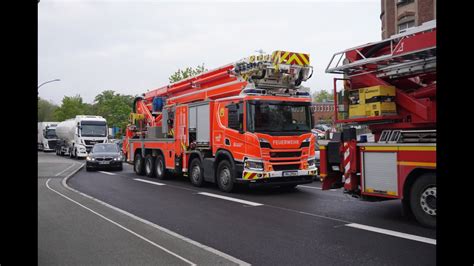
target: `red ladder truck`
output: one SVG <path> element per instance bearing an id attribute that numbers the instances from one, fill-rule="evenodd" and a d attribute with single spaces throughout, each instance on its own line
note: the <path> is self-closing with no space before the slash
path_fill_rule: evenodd
<path id="1" fill-rule="evenodd" d="M 368 200 L 402 199 L 403 209 L 410 211 L 421 224 L 431 227 L 436 227 L 436 25 L 434 20 L 378 42 L 370 43 L 334 54 L 325 73 L 344 74 L 343 78 L 334 78 L 335 122 L 344 128 L 341 134 L 336 134 L 331 141 L 320 141 L 320 174 L 323 180 L 322 190 L 343 187 L 345 193 Z M 367 126 L 374 135 L 375 142 L 368 142 L 363 139 L 357 139 L 355 126 Z M 337 90 L 338 83 L 341 89 Z"/>
<path id="2" fill-rule="evenodd" d="M 307 88 L 300 86 L 302 82 L 310 78 L 312 73 L 308 54 L 283 51 L 276 51 L 269 55 L 253 56 L 147 92 L 135 99 L 123 146 L 123 151 L 129 163 L 133 163 L 135 172 L 139 175 L 144 175 L 161 179 L 173 174 L 189 176 L 192 185 L 201 186 L 204 181 L 216 183 L 221 190 L 227 192 L 232 191 L 235 183 L 243 183 L 252 186 L 271 185 L 289 187 L 312 182 L 317 172 L 315 164 L 315 139 L 312 132 L 311 98 Z"/>

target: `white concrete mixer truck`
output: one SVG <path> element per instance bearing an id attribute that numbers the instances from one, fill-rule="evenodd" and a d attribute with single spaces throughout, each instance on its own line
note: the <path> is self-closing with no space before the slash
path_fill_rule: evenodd
<path id="1" fill-rule="evenodd" d="M 108 130 L 106 119 L 100 116 L 82 115 L 78 115 L 74 118 L 60 122 L 56 128 L 56 133 L 59 139 L 58 143 L 56 146 L 56 155 L 68 155 L 72 158 L 82 157 L 86 157 L 95 143 L 106 143 L 108 139 Z"/>

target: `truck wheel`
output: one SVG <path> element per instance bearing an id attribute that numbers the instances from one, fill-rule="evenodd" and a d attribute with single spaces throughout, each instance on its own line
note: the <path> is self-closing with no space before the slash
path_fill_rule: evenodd
<path id="1" fill-rule="evenodd" d="M 189 174 L 190 180 L 193 185 L 197 187 L 201 187 L 203 184 L 204 179 L 203 175 L 203 171 L 200 160 L 197 158 L 196 158 L 191 161 L 191 162 L 189 170 Z"/>
<path id="2" fill-rule="evenodd" d="M 154 166 L 155 160 L 152 156 L 151 154 L 147 154 L 145 158 L 145 175 L 148 177 L 154 177 L 155 175 Z"/>
<path id="3" fill-rule="evenodd" d="M 136 174 L 140 175 L 144 175 L 144 168 L 143 159 L 140 153 L 138 153 L 135 155 L 134 162 L 134 170 Z"/>
<path id="4" fill-rule="evenodd" d="M 410 195 L 410 206 L 414 216 L 419 223 L 427 227 L 436 228 L 436 177 L 435 173 L 425 173 L 417 178 L 417 179 L 413 184 L 411 188 Z"/>
<path id="5" fill-rule="evenodd" d="M 232 166 L 229 161 L 225 160 L 223 160 L 218 164 L 217 173 L 217 182 L 219 189 L 225 192 L 230 192 L 233 190 L 234 186 L 234 170 Z"/>
<path id="6" fill-rule="evenodd" d="M 166 179 L 166 172 L 165 161 L 162 155 L 160 154 L 158 154 L 155 160 L 154 169 L 155 167 L 155 174 L 158 179 L 162 180 Z"/>

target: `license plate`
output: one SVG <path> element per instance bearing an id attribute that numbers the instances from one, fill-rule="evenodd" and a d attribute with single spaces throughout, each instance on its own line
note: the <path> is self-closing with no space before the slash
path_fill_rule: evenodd
<path id="1" fill-rule="evenodd" d="M 283 176 L 297 176 L 298 174 L 298 172 L 296 171 L 285 171 L 287 172 L 283 172 Z"/>
<path id="2" fill-rule="evenodd" d="M 100 161 L 99 164 L 109 164 L 109 161 Z"/>

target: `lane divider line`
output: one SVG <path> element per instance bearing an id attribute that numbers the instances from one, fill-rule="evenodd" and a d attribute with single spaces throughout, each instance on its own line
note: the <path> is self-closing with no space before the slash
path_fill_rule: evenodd
<path id="1" fill-rule="evenodd" d="M 171 255 L 172 255 L 189 264 L 190 265 L 196 265 L 196 264 L 173 252 L 163 247 L 135 232 L 110 219 L 100 214 L 76 201 L 61 193 L 53 189 L 49 186 L 49 182 L 50 180 L 49 178 L 46 182 L 46 184 L 47 188 L 63 197 L 76 204 L 93 213 L 107 221 L 132 234 L 139 238 L 160 249 L 166 252 Z"/>
<path id="2" fill-rule="evenodd" d="M 56 174 L 55 176 L 58 176 L 62 174 L 72 167 L 73 165 L 74 167 L 75 163 L 72 163 L 71 165 L 62 171 Z"/>
<path id="3" fill-rule="evenodd" d="M 264 205 L 259 203 L 243 200 L 239 199 L 225 196 L 220 195 L 211 193 L 203 192 L 198 192 L 197 194 L 203 195 L 216 198 L 232 201 L 248 205 L 253 206 L 261 206 Z"/>
<path id="4" fill-rule="evenodd" d="M 150 181 L 142 179 L 134 178 L 133 180 L 141 182 L 148 183 L 160 186 L 166 185 L 167 184 L 156 182 Z"/>
<path id="5" fill-rule="evenodd" d="M 354 223 L 344 225 L 350 227 L 369 231 L 383 234 L 397 237 L 412 240 L 430 244 L 435 245 L 436 245 L 436 239 L 433 239 L 419 236 L 410 234 L 403 233 L 391 230 L 384 229 L 370 226 Z"/>
<path id="6" fill-rule="evenodd" d="M 117 175 L 114 173 L 112 173 L 104 171 L 98 171 L 98 172 L 110 175 Z"/>
<path id="7" fill-rule="evenodd" d="M 225 253 L 186 237 L 168 229 L 160 226 L 151 222 L 119 208 L 109 204 L 91 196 L 77 190 L 71 187 L 67 183 L 68 179 L 72 177 L 76 173 L 85 165 L 83 164 L 79 168 L 69 175 L 63 178 L 61 182 L 63 186 L 69 190 L 94 201 L 102 205 L 114 210 L 135 220 L 139 221 L 152 227 L 156 229 L 166 233 L 181 240 L 197 247 L 221 257 L 237 264 L 245 266 L 250 266 L 250 264 Z"/>

